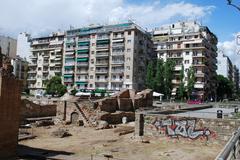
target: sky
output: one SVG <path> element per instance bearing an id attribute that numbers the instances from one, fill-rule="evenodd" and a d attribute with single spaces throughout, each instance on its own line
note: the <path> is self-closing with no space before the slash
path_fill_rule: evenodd
<path id="1" fill-rule="evenodd" d="M 211 31 L 217 35 L 219 41 L 218 48 L 224 51 L 224 53 L 230 57 L 234 64 L 240 64 L 240 56 L 236 53 L 240 46 L 237 46 L 236 41 L 236 35 L 240 33 L 240 11 L 227 4 L 227 0 L 5 0 L 1 0 L 0 23 L 0 34 L 17 38 L 18 33 L 23 32 L 28 32 L 34 37 L 45 35 L 58 30 L 65 30 L 70 28 L 70 26 L 79 27 L 87 26 L 91 24 L 110 24 L 132 20 L 144 28 L 150 30 L 161 25 L 186 20 L 196 20 L 209 27 Z M 240 5 L 240 0 L 233 0 L 234 3 Z"/>

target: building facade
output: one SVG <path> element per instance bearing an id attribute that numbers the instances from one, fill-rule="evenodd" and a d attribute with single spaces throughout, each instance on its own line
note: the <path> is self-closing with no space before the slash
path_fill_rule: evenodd
<path id="1" fill-rule="evenodd" d="M 31 46 L 30 44 L 31 50 L 30 63 L 28 67 L 29 67 L 28 74 L 28 86 L 30 90 L 30 93 L 35 94 L 43 94 L 45 89 L 46 81 L 56 75 L 61 76 L 62 74 L 62 63 L 63 49 L 64 33 L 57 32 L 50 35 L 46 37 L 43 37 L 31 39 Z"/>
<path id="2" fill-rule="evenodd" d="M 103 26 L 94 26 L 70 30 L 67 31 L 65 41 L 64 50 L 63 83 L 70 89 L 74 88 L 79 89 L 102 89 L 115 91 L 125 88 L 140 90 L 144 88 L 146 73 L 146 66 L 153 56 L 152 43 L 150 35 L 132 22 L 120 24 Z"/>
<path id="3" fill-rule="evenodd" d="M 27 84 L 28 68 L 28 61 L 27 63 L 26 59 L 24 59 L 17 55 L 16 58 L 11 59 L 11 63 L 13 67 L 13 74 L 15 75 L 16 79 L 22 80 L 23 84 L 23 90 L 27 88 Z"/>
<path id="4" fill-rule="evenodd" d="M 233 67 L 233 80 L 234 88 L 234 92 L 237 93 L 239 92 L 239 70 L 235 64 Z"/>
<path id="5" fill-rule="evenodd" d="M 2 36 L 0 36 L 0 46 L 2 50 L 2 54 L 3 54 L 11 58 L 15 58 L 16 56 L 17 40 L 10 37 Z"/>
<path id="6" fill-rule="evenodd" d="M 233 81 L 233 65 L 231 61 L 228 56 L 224 55 L 223 51 L 219 50 L 218 52 L 217 61 L 217 74 L 220 75 L 224 76 L 225 77 L 232 81 Z"/>
<path id="7" fill-rule="evenodd" d="M 24 33 L 20 33 L 18 36 L 17 41 L 17 55 L 18 55 L 23 58 L 26 58 L 27 61 L 30 61 L 30 58 L 29 57 L 31 53 L 30 50 L 30 34 L 23 32 Z"/>
<path id="8" fill-rule="evenodd" d="M 190 22 L 180 22 L 173 24 L 169 25 L 165 25 L 159 28 L 154 29 L 153 34 L 153 39 L 158 58 L 162 58 L 165 62 L 168 59 L 172 59 L 176 65 L 174 71 L 174 78 L 172 81 L 173 87 L 172 92 L 172 96 L 176 96 L 178 88 L 181 81 L 180 78 L 180 72 L 183 64 L 184 68 L 184 78 L 185 86 L 187 83 L 187 73 L 190 67 L 193 67 L 195 74 L 195 82 L 193 94 L 197 96 L 203 100 L 214 98 L 216 94 L 216 73 L 217 65 L 216 67 L 217 59 L 216 61 L 217 53 L 217 37 L 205 26 L 203 26 L 194 21 Z"/>

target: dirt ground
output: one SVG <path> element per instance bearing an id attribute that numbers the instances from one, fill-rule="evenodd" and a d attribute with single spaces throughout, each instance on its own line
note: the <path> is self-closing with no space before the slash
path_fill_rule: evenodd
<path id="1" fill-rule="evenodd" d="M 126 160 L 196 160 L 211 160 L 215 158 L 223 146 L 219 144 L 208 143 L 198 140 L 194 141 L 190 140 L 180 140 L 168 138 L 166 137 L 162 138 L 144 137 L 144 139 L 134 138 L 133 133 L 119 136 L 119 133 L 124 130 L 128 130 L 133 129 L 133 124 L 129 126 L 118 125 L 117 128 L 100 130 L 95 130 L 94 128 L 73 126 L 69 125 L 64 127 L 68 129 L 72 136 L 61 138 L 52 137 L 51 133 L 58 128 L 63 126 L 56 126 L 35 128 L 34 127 L 33 132 L 37 137 L 34 139 L 26 140 L 19 142 L 19 149 L 18 151 L 20 155 L 28 154 L 32 153 L 47 157 L 47 159 L 78 160 L 103 160 L 108 159 L 103 155 L 112 155 L 113 159 Z M 33 158 L 30 159 L 38 159 L 37 157 Z M 150 143 L 142 143 L 146 141 Z"/>

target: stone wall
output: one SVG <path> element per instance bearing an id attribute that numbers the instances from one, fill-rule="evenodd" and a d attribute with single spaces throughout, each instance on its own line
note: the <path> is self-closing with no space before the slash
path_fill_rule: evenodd
<path id="1" fill-rule="evenodd" d="M 24 99 L 21 101 L 20 116 L 20 120 L 24 120 L 26 118 L 32 118 L 43 117 L 47 117 L 56 116 L 56 111 L 57 105 L 51 104 L 53 105 L 44 105 L 36 104 L 26 99 Z"/>
<path id="2" fill-rule="evenodd" d="M 216 140 L 219 142 L 223 141 L 226 142 L 232 135 L 236 131 L 240 124 L 240 120 L 217 119 L 204 119 L 200 118 L 182 117 L 173 116 L 159 115 L 148 115 L 136 114 L 135 129 L 135 135 L 138 136 L 144 135 L 153 136 L 160 136 L 158 137 L 167 136 L 172 138 L 189 139 L 195 140 L 196 139 L 201 139 L 209 141 Z M 141 116 L 143 116 L 142 120 L 141 122 Z"/>
<path id="3" fill-rule="evenodd" d="M 122 119 L 123 117 L 127 117 L 127 122 L 130 122 L 135 120 L 135 113 L 133 112 L 125 112 L 117 111 L 119 112 L 111 113 L 103 113 L 100 115 L 99 115 L 98 119 L 101 120 L 107 121 L 110 124 L 120 124 L 122 123 Z"/>
<path id="4" fill-rule="evenodd" d="M 20 103 L 20 97 L 22 82 L 18 80 L 16 80 L 12 78 L 1 77 L 1 74 L 0 77 L 0 159 L 6 159 L 10 157 L 15 157 L 16 155 L 16 149 L 18 141 L 19 116 Z"/>

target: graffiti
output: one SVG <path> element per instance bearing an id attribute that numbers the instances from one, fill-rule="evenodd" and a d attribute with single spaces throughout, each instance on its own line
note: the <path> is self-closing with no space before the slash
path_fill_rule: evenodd
<path id="1" fill-rule="evenodd" d="M 186 138 L 195 139 L 200 137 L 204 137 L 209 138 L 207 137 L 211 134 L 210 130 L 204 127 L 200 129 L 196 129 L 196 121 L 195 119 L 191 119 L 175 120 L 171 118 L 167 119 L 161 120 L 155 120 L 153 123 L 157 130 L 163 130 L 169 136 L 178 138 L 180 136 Z M 202 125 L 200 122 L 200 126 Z"/>

